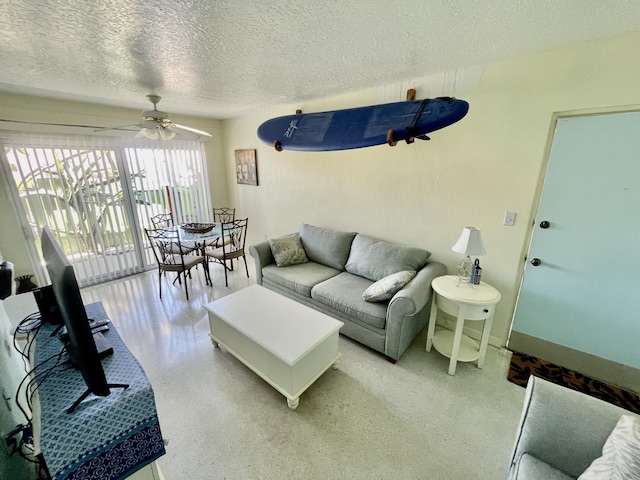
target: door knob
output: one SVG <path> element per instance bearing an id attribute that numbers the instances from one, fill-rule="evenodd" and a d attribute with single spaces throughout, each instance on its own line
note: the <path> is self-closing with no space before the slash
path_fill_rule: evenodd
<path id="1" fill-rule="evenodd" d="M 541 221 L 539 225 L 542 229 L 546 229 L 549 228 L 550 224 L 551 223 L 545 220 L 546 221 Z"/>
<path id="2" fill-rule="evenodd" d="M 540 259 L 538 258 L 533 258 L 530 263 L 534 266 L 538 266 L 542 263 Z"/>

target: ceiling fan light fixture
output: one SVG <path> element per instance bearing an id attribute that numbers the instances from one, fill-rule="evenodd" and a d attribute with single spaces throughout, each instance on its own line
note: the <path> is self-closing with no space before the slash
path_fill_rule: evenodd
<path id="1" fill-rule="evenodd" d="M 164 140 L 164 141 L 173 139 L 176 135 L 176 133 L 169 129 L 158 129 L 158 132 L 160 140 Z"/>
<path id="2" fill-rule="evenodd" d="M 176 137 L 176 133 L 167 128 L 161 128 L 158 127 L 154 128 L 143 128 L 134 136 L 137 138 L 146 138 L 152 140 L 158 140 L 167 141 Z"/>
<path id="3" fill-rule="evenodd" d="M 160 135 L 158 131 L 156 129 L 142 128 L 135 136 L 135 138 L 146 138 L 152 140 L 156 140 L 160 139 Z"/>

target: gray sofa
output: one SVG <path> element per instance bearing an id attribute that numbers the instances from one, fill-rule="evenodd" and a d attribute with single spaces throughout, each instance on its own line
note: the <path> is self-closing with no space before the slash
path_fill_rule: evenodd
<path id="1" fill-rule="evenodd" d="M 522 414 L 511 458 L 507 480 L 562 480 L 575 479 L 585 472 L 592 462 L 603 454 L 603 446 L 623 414 L 639 417 L 624 409 L 574 390 L 563 387 L 537 377 L 531 376 L 529 380 Z"/>
<path id="2" fill-rule="evenodd" d="M 446 267 L 440 263 L 427 260 L 430 254 L 424 249 L 412 248 L 381 241 L 355 232 L 345 232 L 303 224 L 297 234 L 308 261 L 288 266 L 277 266 L 268 240 L 250 247 L 250 252 L 255 261 L 257 283 L 344 322 L 341 333 L 383 354 L 393 363 L 399 358 L 427 323 L 432 295 L 431 282 L 435 277 L 446 274 Z M 375 282 L 397 272 L 415 270 L 417 275 L 388 301 L 370 302 L 363 300 L 362 295 Z"/>

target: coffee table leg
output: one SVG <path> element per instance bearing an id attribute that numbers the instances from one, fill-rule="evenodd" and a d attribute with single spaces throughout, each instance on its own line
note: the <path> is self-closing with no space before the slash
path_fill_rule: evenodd
<path id="1" fill-rule="evenodd" d="M 215 347 L 213 348 L 217 348 L 219 347 L 219 343 L 215 340 L 213 336 L 210 335 L 210 337 L 212 344 Z"/>
<path id="2" fill-rule="evenodd" d="M 299 405 L 299 397 L 297 397 L 294 399 L 287 398 L 287 403 L 290 409 L 292 410 L 296 410 Z"/>

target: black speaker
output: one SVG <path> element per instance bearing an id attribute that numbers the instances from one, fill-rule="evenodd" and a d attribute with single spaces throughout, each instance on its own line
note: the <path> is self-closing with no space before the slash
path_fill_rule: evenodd
<path id="1" fill-rule="evenodd" d="M 4 300 L 12 294 L 13 276 L 13 264 L 9 262 L 3 261 L 0 265 L 0 299 Z"/>
<path id="2" fill-rule="evenodd" d="M 43 323 L 50 323 L 55 325 L 63 323 L 63 321 L 51 284 L 50 285 L 33 290 L 34 297 L 38 306 L 41 317 Z"/>

